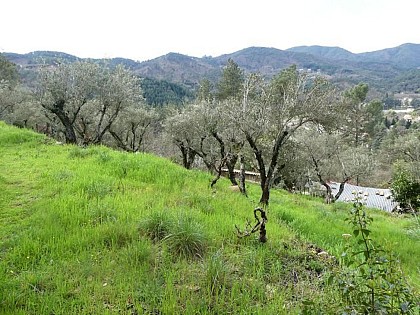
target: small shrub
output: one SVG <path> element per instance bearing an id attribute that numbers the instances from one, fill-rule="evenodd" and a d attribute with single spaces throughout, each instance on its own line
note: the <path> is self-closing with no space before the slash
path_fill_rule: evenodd
<path id="1" fill-rule="evenodd" d="M 347 220 L 352 226 L 353 231 L 342 257 L 343 268 L 335 277 L 336 282 L 340 290 L 342 298 L 342 311 L 347 314 L 415 314 L 419 303 L 404 277 L 398 261 L 390 252 L 373 243 L 369 226 L 373 220 L 367 213 L 361 203 L 356 200 Z"/>
<path id="2" fill-rule="evenodd" d="M 401 165 L 397 165 L 393 175 L 392 188 L 392 192 L 396 201 L 400 203 L 400 206 L 404 212 L 411 212 L 416 213 L 420 207 L 420 182 L 416 180 L 412 174 L 408 170 L 404 169 Z"/>

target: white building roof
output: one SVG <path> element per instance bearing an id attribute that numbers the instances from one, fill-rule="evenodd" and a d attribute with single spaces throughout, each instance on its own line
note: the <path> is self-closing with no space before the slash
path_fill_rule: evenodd
<path id="1" fill-rule="evenodd" d="M 338 201 L 349 202 L 353 202 L 355 197 L 354 192 L 356 192 L 358 196 L 362 198 L 362 202 L 368 207 L 375 208 L 391 212 L 394 208 L 398 206 L 398 202 L 393 199 L 392 193 L 390 189 L 385 189 L 366 187 L 353 185 L 349 184 L 345 184 L 343 192 L 338 199 Z M 330 184 L 334 195 L 338 192 L 339 187 L 339 183 L 334 182 Z"/>

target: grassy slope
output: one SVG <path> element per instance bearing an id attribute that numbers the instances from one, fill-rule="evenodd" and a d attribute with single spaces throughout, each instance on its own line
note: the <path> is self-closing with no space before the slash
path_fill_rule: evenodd
<path id="1" fill-rule="evenodd" d="M 268 234 L 269 242 L 262 246 L 253 238 L 239 239 L 234 235 L 234 224 L 242 225 L 249 218 L 258 198 L 258 187 L 250 186 L 250 199 L 245 198 L 229 190 L 227 181 L 222 180 L 214 191 L 209 189 L 210 176 L 204 173 L 186 170 L 165 160 L 145 154 L 133 155 L 116 152 L 102 147 L 83 149 L 71 146 L 59 145 L 31 132 L 6 126 L 0 122 L 0 272 L 0 313 L 19 314 L 121 313 L 125 314 L 161 312 L 165 314 L 180 313 L 260 313 L 271 314 L 300 312 L 304 299 L 320 301 L 330 298 L 332 293 L 322 287 L 322 275 L 333 265 L 329 260 L 319 257 L 310 250 L 305 241 L 314 243 L 337 255 L 341 248 L 341 234 L 349 231 L 343 220 L 345 213 L 342 205 L 327 206 L 316 200 L 280 192 L 273 192 L 269 215 Z M 410 219 L 398 220 L 385 214 L 375 212 L 374 230 L 380 239 L 386 239 L 399 254 L 412 283 L 418 287 L 420 282 L 416 256 L 420 251 L 418 228 Z M 172 224 L 172 233 L 181 232 L 202 243 L 201 258 L 186 259 L 178 258 L 176 248 L 165 242 L 151 242 L 141 231 L 142 222 L 157 213 Z"/>

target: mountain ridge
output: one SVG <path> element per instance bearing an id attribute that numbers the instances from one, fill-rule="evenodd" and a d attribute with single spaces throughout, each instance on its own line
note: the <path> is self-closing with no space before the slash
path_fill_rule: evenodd
<path id="1" fill-rule="evenodd" d="M 401 77 L 413 77 L 404 74 L 415 71 L 414 80 L 407 83 L 413 91 L 420 89 L 420 82 L 415 81 L 420 77 L 420 44 L 407 43 L 399 46 L 366 53 L 353 53 L 342 48 L 316 45 L 310 46 L 298 46 L 283 50 L 271 47 L 263 47 L 253 46 L 215 57 L 195 57 L 173 52 L 145 61 L 140 62 L 121 57 L 108 59 L 80 58 L 63 52 L 45 51 L 37 51 L 25 54 L 3 53 L 9 60 L 24 69 L 35 67 L 40 63 L 54 63 L 62 61 L 71 62 L 78 60 L 106 61 L 112 65 L 123 64 L 140 76 L 177 83 L 192 88 L 196 88 L 201 80 L 208 79 L 213 82 L 217 81 L 228 59 L 232 59 L 246 72 L 258 72 L 267 77 L 271 77 L 290 65 L 294 64 L 300 69 L 307 71 L 316 71 L 328 76 L 338 82 L 347 81 L 351 84 L 362 82 L 366 82 L 380 91 L 399 90 L 398 83 L 395 79 Z"/>

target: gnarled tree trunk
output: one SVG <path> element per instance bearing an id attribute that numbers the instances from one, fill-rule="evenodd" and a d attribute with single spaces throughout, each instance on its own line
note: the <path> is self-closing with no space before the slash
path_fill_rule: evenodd
<path id="1" fill-rule="evenodd" d="M 243 155 L 241 153 L 239 158 L 240 162 L 240 171 L 239 182 L 239 186 L 241 193 L 247 196 L 245 181 L 246 180 L 245 167 L 245 159 Z"/>
<path id="2" fill-rule="evenodd" d="M 66 143 L 72 144 L 76 144 L 77 140 L 76 134 L 75 132 L 73 123 L 69 117 L 68 117 L 63 109 L 64 105 L 64 101 L 62 101 L 55 105 L 54 106 L 50 111 L 55 114 L 63 125 L 65 129 L 65 133 Z"/>

